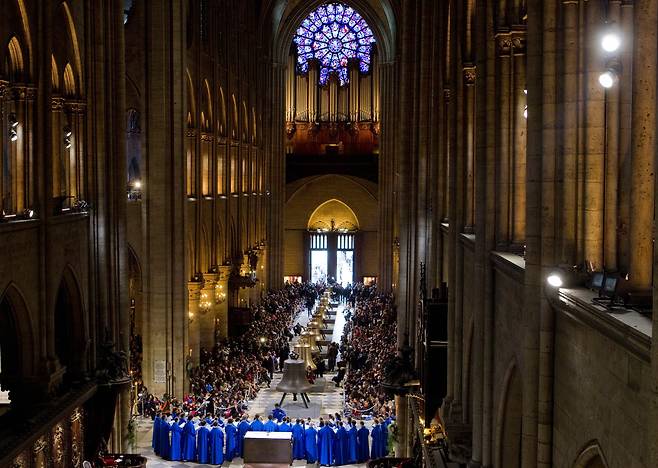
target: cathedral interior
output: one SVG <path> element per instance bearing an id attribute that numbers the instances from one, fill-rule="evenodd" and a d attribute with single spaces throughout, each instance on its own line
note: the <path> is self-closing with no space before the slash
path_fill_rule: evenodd
<path id="1" fill-rule="evenodd" d="M 182 399 L 194 388 L 190 379 L 208 351 L 247 331 L 259 303 L 289 283 L 375 284 L 378 292 L 394 298 L 395 330 L 389 338 L 398 351 L 394 401 L 397 429 L 395 457 L 418 467 L 575 468 L 658 467 L 658 345 L 653 346 L 653 306 L 658 307 L 658 249 L 655 245 L 657 139 L 658 1 L 643 0 L 0 0 L 0 441 L 0 468 L 81 468 L 102 450 L 116 454 L 141 453 L 134 441 L 139 392 Z"/>

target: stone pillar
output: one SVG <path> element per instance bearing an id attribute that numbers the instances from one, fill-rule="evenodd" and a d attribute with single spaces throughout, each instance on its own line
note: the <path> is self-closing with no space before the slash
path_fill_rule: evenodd
<path id="1" fill-rule="evenodd" d="M 464 208 L 464 232 L 470 233 L 474 232 L 475 196 L 475 96 L 476 70 L 475 66 L 468 65 L 463 67 L 463 81 L 464 79 L 463 96 L 464 102 L 463 121 L 464 129 L 463 156 L 465 159 L 465 170 L 463 175 L 465 179 Z"/>
<path id="2" fill-rule="evenodd" d="M 211 350 L 215 343 L 215 321 L 217 305 L 215 300 L 216 292 L 216 284 L 220 273 L 204 273 L 204 284 L 201 293 L 199 308 L 198 322 L 199 324 L 200 348 L 204 348 L 207 350 Z"/>
<path id="3" fill-rule="evenodd" d="M 188 347 L 187 354 L 191 359 L 192 363 L 195 365 L 199 365 L 200 347 L 200 320 L 199 305 L 201 297 L 201 291 L 203 287 L 203 283 L 199 282 L 188 282 L 188 314 L 189 324 Z"/>
<path id="4" fill-rule="evenodd" d="M 216 297 L 218 301 L 215 308 L 216 329 L 218 338 L 223 339 L 228 337 L 228 292 L 228 281 L 232 266 L 220 266 L 216 285 L 217 289 L 216 293 Z"/>
<path id="5" fill-rule="evenodd" d="M 658 3 L 654 0 L 637 0 L 634 7 L 635 13 L 635 41 L 633 65 L 632 154 L 632 177 L 633 183 L 631 187 L 630 266 L 629 280 L 634 288 L 649 289 L 652 285 L 653 228 L 654 198 L 654 176 L 656 148 L 656 103 L 657 39 Z"/>
<path id="6" fill-rule="evenodd" d="M 496 75 L 498 99 L 497 108 L 497 154 L 495 159 L 496 169 L 495 181 L 496 185 L 496 234 L 495 239 L 497 247 L 503 250 L 507 249 L 510 239 L 510 222 L 512 207 L 510 202 L 511 194 L 511 145 L 512 141 L 511 128 L 513 111 L 512 104 L 511 76 L 512 72 L 512 42 L 510 33 L 501 33 L 497 35 L 496 54 Z"/>

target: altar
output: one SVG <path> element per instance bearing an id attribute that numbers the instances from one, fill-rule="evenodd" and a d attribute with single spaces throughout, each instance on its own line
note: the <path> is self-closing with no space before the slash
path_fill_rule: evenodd
<path id="1" fill-rule="evenodd" d="M 287 467 L 292 464 L 292 432 L 250 432 L 245 433 L 244 444 L 244 460 L 245 466 L 255 467 L 276 466 Z"/>

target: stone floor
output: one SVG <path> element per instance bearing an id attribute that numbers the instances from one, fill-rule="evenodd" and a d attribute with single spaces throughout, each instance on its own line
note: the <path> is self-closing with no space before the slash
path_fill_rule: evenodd
<path id="1" fill-rule="evenodd" d="M 320 417 L 338 412 L 342 414 L 343 406 L 343 397 L 342 388 L 336 387 L 330 379 L 336 374 L 328 372 L 323 379 L 317 379 L 313 388 L 309 393 L 310 404 L 307 410 L 301 401 L 294 402 L 291 397 L 287 396 L 282 406 L 290 418 L 310 417 L 316 420 Z M 137 422 L 136 437 L 136 450 L 148 459 L 147 468 L 196 468 L 209 467 L 213 465 L 184 462 L 174 462 L 163 460 L 154 454 L 151 445 L 152 421 L 139 418 Z M 261 389 L 256 399 L 250 403 L 248 411 L 250 415 L 259 414 L 266 416 L 280 400 L 283 393 L 276 391 L 276 385 L 282 378 L 282 373 L 275 373 L 270 388 Z M 339 305 L 336 309 L 336 315 L 334 323 L 329 323 L 328 328 L 332 331 L 331 335 L 327 334 L 327 340 L 339 342 L 343 332 L 345 321 L 343 314 L 344 305 Z M 230 462 L 225 462 L 222 467 L 238 468 L 244 466 L 242 459 L 237 458 Z M 313 467 L 317 464 L 307 464 L 303 461 L 295 461 L 292 466 L 299 467 Z M 305 326 L 308 321 L 306 314 L 302 313 L 299 322 Z M 357 465 L 343 465 L 347 468 L 365 468 L 365 464 Z M 298 339 L 294 337 L 293 344 Z"/>

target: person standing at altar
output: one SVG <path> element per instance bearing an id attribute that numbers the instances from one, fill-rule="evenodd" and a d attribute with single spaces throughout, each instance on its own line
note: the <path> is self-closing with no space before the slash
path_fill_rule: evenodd
<path id="1" fill-rule="evenodd" d="M 328 466 L 332 465 L 334 461 L 334 444 L 335 434 L 332 428 L 327 425 L 322 421 L 320 423 L 320 429 L 318 433 L 318 440 L 319 464 Z"/>
<path id="2" fill-rule="evenodd" d="M 183 444 L 182 457 L 183 461 L 195 461 L 196 457 L 196 431 L 193 419 L 194 418 L 190 415 L 183 429 Z"/>
<path id="3" fill-rule="evenodd" d="M 369 458 L 369 430 L 365 426 L 364 421 L 360 421 L 360 427 L 357 432 L 357 462 L 362 463 L 366 462 Z"/>
<path id="4" fill-rule="evenodd" d="M 290 424 L 290 419 L 286 417 L 279 426 L 278 432 L 292 432 L 292 428 Z"/>
<path id="5" fill-rule="evenodd" d="M 238 425 L 237 438 L 237 454 L 239 457 L 243 457 L 244 439 L 245 435 L 251 428 L 247 415 L 245 413 L 242 418 Z"/>
<path id="6" fill-rule="evenodd" d="M 171 426 L 171 448 L 170 452 L 169 459 L 173 461 L 180 461 L 182 458 L 181 446 L 182 442 L 182 429 L 180 424 L 181 422 L 175 417 Z"/>
<path id="7" fill-rule="evenodd" d="M 278 423 L 281 423 L 284 417 L 285 419 L 286 415 L 286 412 L 281 408 L 279 403 L 275 403 L 275 407 L 273 411 L 272 412 L 272 416 L 276 419 Z"/>
<path id="8" fill-rule="evenodd" d="M 261 420 L 260 415 L 256 414 L 250 426 L 250 430 L 253 431 L 260 432 L 265 431 L 265 429 L 264 425 Z"/>
<path id="9" fill-rule="evenodd" d="M 350 419 L 348 423 L 349 427 L 347 431 L 348 435 L 348 450 L 347 463 L 352 464 L 356 464 L 358 459 L 357 450 L 357 445 L 358 447 L 357 438 L 357 434 L 356 423 L 354 420 Z"/>
<path id="10" fill-rule="evenodd" d="M 225 458 L 229 461 L 232 461 L 237 454 L 238 449 L 237 444 L 237 434 L 238 430 L 234 423 L 233 419 L 229 418 L 225 426 L 226 452 Z"/>
<path id="11" fill-rule="evenodd" d="M 292 426 L 293 448 L 293 459 L 296 460 L 305 458 L 305 445 L 304 441 L 305 431 L 304 426 L 301 424 L 303 420 L 297 419 L 295 424 Z"/>
<path id="12" fill-rule="evenodd" d="M 210 433 L 209 441 L 210 463 L 216 465 L 221 465 L 224 461 L 224 456 L 223 452 L 224 448 L 224 433 L 222 429 L 219 425 L 217 421 L 214 421 Z"/>
<path id="13" fill-rule="evenodd" d="M 199 463 L 209 463 L 209 440 L 210 432 L 206 425 L 206 420 L 201 420 L 199 427 L 197 431 L 197 459 Z"/>

